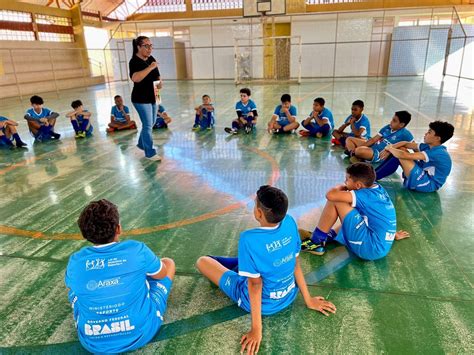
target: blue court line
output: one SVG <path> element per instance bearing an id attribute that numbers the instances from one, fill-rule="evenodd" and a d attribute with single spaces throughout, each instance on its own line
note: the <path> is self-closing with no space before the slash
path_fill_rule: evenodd
<path id="1" fill-rule="evenodd" d="M 212 326 L 239 318 L 249 314 L 235 305 L 231 305 L 219 309 L 173 322 L 162 326 L 159 332 L 150 343 L 154 343 L 185 335 L 189 333 L 205 329 Z M 20 347 L 0 348 L 0 354 L 49 354 L 87 354 L 78 341 L 63 343 Z M 355 258 L 349 254 L 345 247 L 341 246 L 334 249 L 330 252 L 335 255 L 330 261 L 315 271 L 308 273 L 305 278 L 308 285 L 314 285 L 350 263 Z"/>

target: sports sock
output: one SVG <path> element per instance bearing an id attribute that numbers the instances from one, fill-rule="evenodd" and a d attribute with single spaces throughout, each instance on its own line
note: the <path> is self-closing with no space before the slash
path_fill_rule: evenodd
<path id="1" fill-rule="evenodd" d="M 214 256 L 208 255 L 208 256 L 217 261 L 222 265 L 228 269 L 237 272 L 238 270 L 238 258 L 236 257 L 232 257 Z"/>

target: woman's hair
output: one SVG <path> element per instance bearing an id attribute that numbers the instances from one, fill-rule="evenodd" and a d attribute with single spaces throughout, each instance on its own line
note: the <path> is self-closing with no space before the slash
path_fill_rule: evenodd
<path id="1" fill-rule="evenodd" d="M 138 51 L 138 46 L 142 45 L 143 41 L 149 39 L 148 37 L 144 36 L 138 36 L 137 38 L 132 41 L 133 49 L 133 55 L 135 55 Z"/>

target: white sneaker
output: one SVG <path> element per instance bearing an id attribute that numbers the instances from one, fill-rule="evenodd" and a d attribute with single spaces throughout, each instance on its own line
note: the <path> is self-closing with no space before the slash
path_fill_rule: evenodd
<path id="1" fill-rule="evenodd" d="M 159 155 L 155 154 L 154 156 L 150 157 L 144 157 L 148 160 L 158 162 L 162 160 L 162 159 Z"/>

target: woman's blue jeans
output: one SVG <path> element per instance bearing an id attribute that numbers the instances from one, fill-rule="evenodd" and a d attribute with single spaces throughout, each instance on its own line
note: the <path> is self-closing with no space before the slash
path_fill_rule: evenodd
<path id="1" fill-rule="evenodd" d="M 153 147 L 152 128 L 156 120 L 157 108 L 156 104 L 146 103 L 132 103 L 138 113 L 140 119 L 142 124 L 142 129 L 140 133 L 138 142 L 137 147 L 145 151 L 145 156 L 148 158 L 152 157 L 156 155 L 156 151 Z"/>

